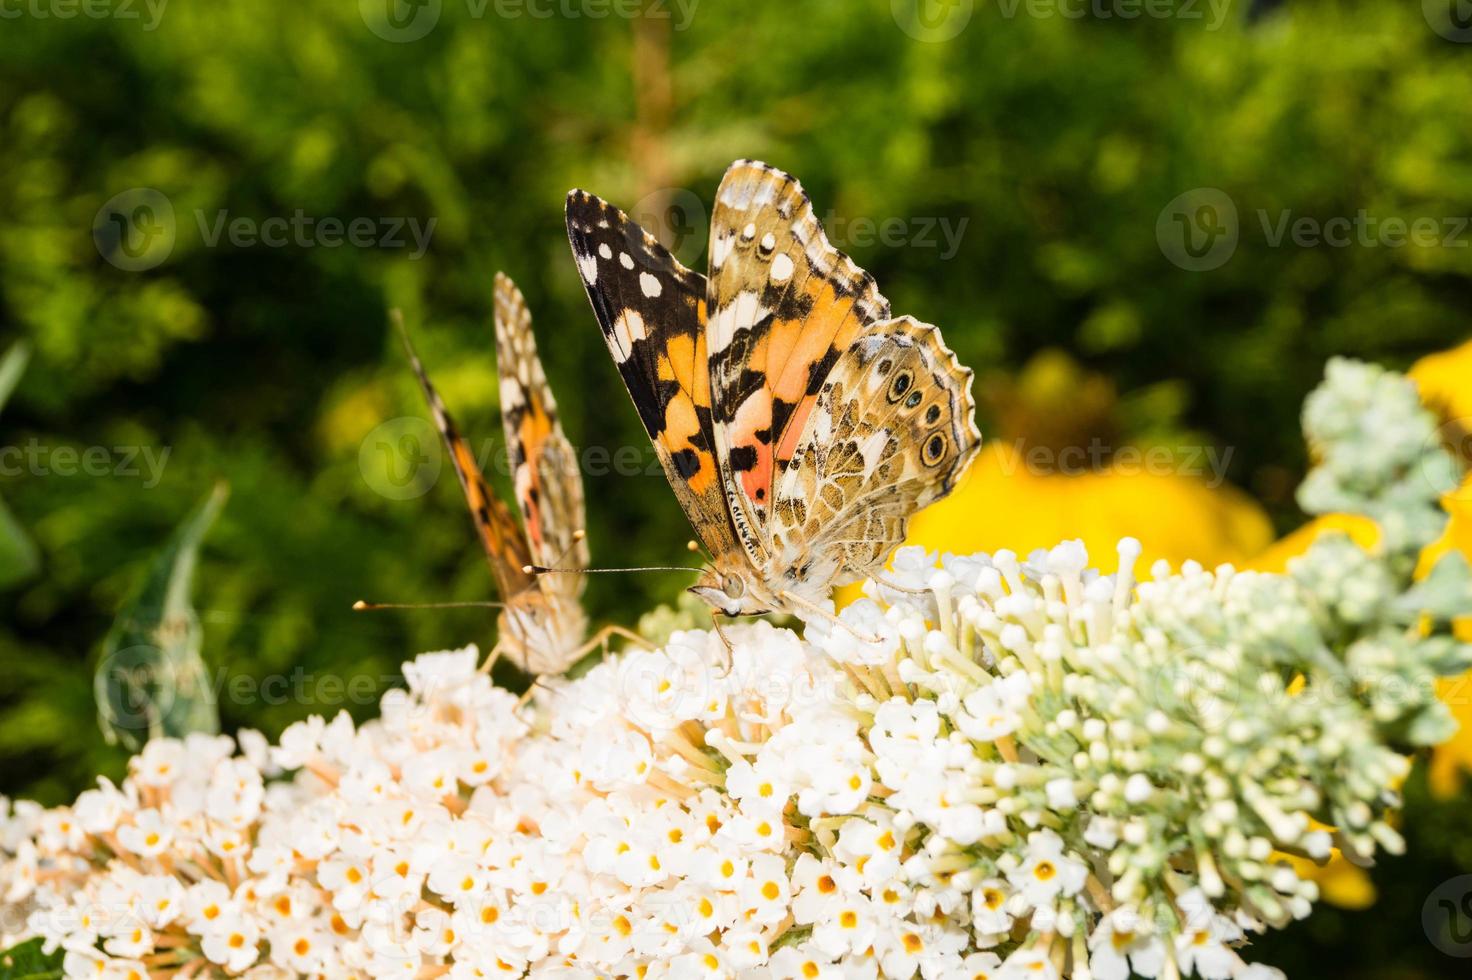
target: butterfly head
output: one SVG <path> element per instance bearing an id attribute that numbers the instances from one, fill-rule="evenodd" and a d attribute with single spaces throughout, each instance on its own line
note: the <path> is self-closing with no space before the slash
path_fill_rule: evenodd
<path id="1" fill-rule="evenodd" d="M 763 599 L 754 588 L 749 576 L 739 571 L 727 570 L 715 566 L 706 568 L 697 584 L 689 589 L 719 612 L 729 617 L 758 615 L 768 611 L 771 604 Z"/>

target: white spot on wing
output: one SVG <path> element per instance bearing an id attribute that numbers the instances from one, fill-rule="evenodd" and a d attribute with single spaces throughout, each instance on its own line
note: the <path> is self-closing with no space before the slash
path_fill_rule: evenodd
<path id="1" fill-rule="evenodd" d="M 634 343 L 646 337 L 645 325 L 640 314 L 636 310 L 626 309 L 619 314 L 614 324 L 611 347 L 616 363 L 625 363 L 631 354 Z"/>
<path id="2" fill-rule="evenodd" d="M 794 263 L 788 255 L 780 254 L 774 258 L 771 268 L 771 280 L 778 283 L 787 281 L 791 276 L 794 270 Z"/>
<path id="3" fill-rule="evenodd" d="M 645 297 L 656 298 L 662 294 L 662 285 L 657 277 L 647 272 L 641 272 L 640 277 L 640 285 Z"/>
<path id="4" fill-rule="evenodd" d="M 890 435 L 887 430 L 881 429 L 874 432 L 860 443 L 857 448 L 865 463 L 864 475 L 865 479 L 871 476 L 879 462 L 883 451 L 889 441 Z"/>
<path id="5" fill-rule="evenodd" d="M 719 269 L 731 252 L 734 246 L 735 237 L 733 233 L 715 238 L 712 248 L 712 264 L 714 268 Z"/>
<path id="6" fill-rule="evenodd" d="M 776 244 L 776 239 L 773 233 L 769 232 L 762 237 L 761 246 L 763 250 L 770 251 L 774 249 Z"/>
<path id="7" fill-rule="evenodd" d="M 598 251 L 600 256 L 605 260 L 612 260 L 612 251 L 610 247 L 607 243 L 600 243 Z"/>
<path id="8" fill-rule="evenodd" d="M 634 262 L 627 252 L 621 252 L 619 258 L 620 263 L 625 269 L 632 270 L 635 266 Z"/>
<path id="9" fill-rule="evenodd" d="M 581 276 L 588 285 L 592 285 L 596 281 L 597 275 L 597 260 L 595 256 L 591 254 L 577 256 L 577 264 L 579 268 Z"/>
<path id="10" fill-rule="evenodd" d="M 754 239 L 756 232 L 756 227 L 754 223 L 748 223 L 743 230 L 742 234 L 744 239 L 749 240 Z"/>

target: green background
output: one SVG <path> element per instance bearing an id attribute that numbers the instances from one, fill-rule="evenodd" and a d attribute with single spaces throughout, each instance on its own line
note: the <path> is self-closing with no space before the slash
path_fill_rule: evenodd
<path id="1" fill-rule="evenodd" d="M 365 718 L 410 652 L 492 639 L 487 611 L 352 614 L 352 600 L 491 599 L 490 582 L 447 468 L 423 495 L 395 500 L 379 451 L 426 417 L 385 312 L 402 306 L 432 377 L 485 458 L 501 452 L 490 324 L 490 277 L 502 268 L 524 287 L 573 442 L 625 461 L 625 475 L 587 459 L 592 550 L 601 564 L 683 561 L 688 530 L 651 457 L 604 350 L 568 254 L 560 207 L 569 187 L 581 186 L 623 205 L 707 202 L 731 159 L 756 156 L 799 175 L 843 246 L 877 278 L 896 309 L 940 324 L 962 359 L 996 380 L 1053 348 L 1109 380 L 1115 403 L 1062 429 L 1123 441 L 1193 434 L 1233 449 L 1231 479 L 1264 502 L 1284 530 L 1301 520 L 1290 499 L 1304 463 L 1296 412 L 1331 353 L 1369 357 L 1398 367 L 1466 338 L 1472 283 L 1472 228 L 1430 246 L 1272 244 L 1281 217 L 1431 217 L 1449 234 L 1472 212 L 1472 52 L 1441 14 L 1450 2 L 1348 2 L 1101 4 L 942 0 L 874 0 L 797 3 L 666 0 L 644 17 L 597 16 L 603 0 L 510 1 L 450 0 L 397 8 L 417 40 L 385 40 L 384 0 L 173 0 L 158 10 L 121 0 L 86 9 L 63 0 L 8 0 L 0 6 L 0 331 L 33 347 L 30 369 L 0 417 L 0 447 L 108 448 L 108 475 L 65 474 L 59 457 L 0 476 L 0 496 L 41 551 L 40 573 L 0 591 L 0 791 L 59 804 L 125 760 L 94 727 L 90 669 L 115 612 L 171 530 L 220 477 L 233 494 L 202 555 L 195 595 L 224 725 L 277 732 L 296 717 L 345 708 Z M 1431 804 L 1416 776 L 1406 825 L 1413 853 L 1376 869 L 1381 904 L 1364 914 L 1328 910 L 1265 945 L 1267 959 L 1301 976 L 1448 977 L 1465 965 L 1435 951 L 1420 928 L 1421 902 L 1440 881 L 1472 869 L 1465 800 Z M 428 248 L 208 242 L 222 211 L 229 218 L 369 218 L 378 236 L 400 219 L 435 222 Z M 1218 188 L 1236 207 L 1237 248 L 1219 268 L 1189 272 L 1170 261 L 1171 201 L 1197 188 Z M 156 240 L 140 272 L 105 261 L 93 225 L 110 198 L 139 187 L 158 192 L 174 211 L 172 249 Z M 603 577 L 589 589 L 594 619 L 625 622 L 676 592 L 680 576 Z M 687 206 L 667 226 L 687 261 L 699 259 L 702 215 Z M 126 474 L 121 446 L 169 452 L 159 480 Z M 865 222 L 903 229 L 889 243 L 864 233 Z M 993 432 L 997 405 L 983 393 L 983 430 Z M 926 24 L 959 29 L 949 40 L 926 39 Z"/>

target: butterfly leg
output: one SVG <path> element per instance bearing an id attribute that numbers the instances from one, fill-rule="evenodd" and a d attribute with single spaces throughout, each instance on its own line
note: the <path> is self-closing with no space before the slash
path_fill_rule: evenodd
<path id="1" fill-rule="evenodd" d="M 832 613 L 799 595 L 789 591 L 783 591 L 778 596 L 789 603 L 819 616 L 848 633 L 863 643 L 878 644 L 883 642 L 881 637 L 866 636 L 855 629 Z"/>
<path id="2" fill-rule="evenodd" d="M 592 650 L 601 646 L 607 656 L 609 641 L 615 636 L 623 638 L 646 650 L 653 650 L 657 648 L 638 634 L 621 626 L 610 624 L 600 629 L 587 641 L 568 655 L 569 662 L 575 663 Z"/>
<path id="3" fill-rule="evenodd" d="M 929 594 L 931 590 L 927 588 L 916 588 L 899 585 L 879 573 L 869 576 L 875 583 L 885 588 L 898 592 L 915 595 L 922 595 Z"/>
<path id="4" fill-rule="evenodd" d="M 479 672 L 485 674 L 489 674 L 503 652 L 503 645 L 498 641 L 491 651 L 483 664 L 479 667 Z"/>
<path id="5" fill-rule="evenodd" d="M 724 658 L 725 662 L 722 678 L 729 676 L 734 666 L 734 648 L 729 638 L 722 627 L 720 614 L 712 607 L 710 611 L 712 625 L 723 645 L 725 654 Z"/>

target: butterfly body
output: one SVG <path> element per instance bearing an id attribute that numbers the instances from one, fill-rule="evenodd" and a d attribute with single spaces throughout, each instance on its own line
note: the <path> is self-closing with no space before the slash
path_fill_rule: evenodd
<path id="1" fill-rule="evenodd" d="M 566 670 L 584 651 L 587 621 L 580 602 L 589 556 L 584 536 L 584 492 L 574 450 L 562 430 L 555 401 L 539 359 L 524 298 L 510 278 L 498 273 L 495 282 L 495 324 L 501 410 L 514 491 L 521 524 L 486 480 L 472 450 L 454 422 L 405 336 L 410 360 L 455 469 L 504 606 L 498 618 L 498 650 L 531 674 L 553 674 Z M 570 569 L 566 574 L 534 577 L 526 568 L 533 563 Z"/>
<path id="2" fill-rule="evenodd" d="M 908 317 L 894 317 L 871 277 L 829 244 L 799 183 L 787 174 L 754 161 L 737 161 L 722 181 L 712 218 L 708 278 L 688 270 L 617 208 L 578 190 L 568 198 L 568 229 L 574 257 L 611 353 L 679 500 L 712 560 L 693 591 L 721 613 L 740 615 L 821 605 L 833 587 L 873 574 L 903 537 L 913 512 L 950 492 L 980 446 L 967 370 L 944 345 L 936 328 Z"/>

